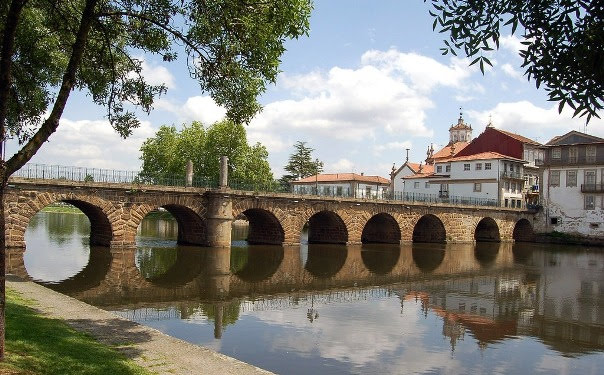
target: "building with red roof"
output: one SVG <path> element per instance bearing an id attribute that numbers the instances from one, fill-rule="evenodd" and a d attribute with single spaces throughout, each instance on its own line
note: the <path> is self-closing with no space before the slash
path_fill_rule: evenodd
<path id="1" fill-rule="evenodd" d="M 323 196 L 346 197 L 350 197 L 374 199 L 384 199 L 388 197 L 390 189 L 390 180 L 379 176 L 367 176 L 363 174 L 349 173 L 337 173 L 333 174 L 320 174 L 307 177 L 290 183 L 294 194 L 317 194 Z"/>

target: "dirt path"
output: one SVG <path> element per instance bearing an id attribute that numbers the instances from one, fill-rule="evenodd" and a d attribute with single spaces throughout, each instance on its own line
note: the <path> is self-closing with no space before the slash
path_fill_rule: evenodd
<path id="1" fill-rule="evenodd" d="M 27 298 L 36 302 L 35 308 L 42 314 L 49 317 L 61 319 L 77 330 L 84 331 L 90 334 L 102 343 L 115 346 L 130 359 L 153 372 L 160 374 L 271 374 L 269 372 L 206 348 L 191 344 L 164 334 L 159 331 L 125 319 L 29 281 L 23 281 L 13 276 L 8 276 L 6 283 L 7 287 L 17 291 Z"/>

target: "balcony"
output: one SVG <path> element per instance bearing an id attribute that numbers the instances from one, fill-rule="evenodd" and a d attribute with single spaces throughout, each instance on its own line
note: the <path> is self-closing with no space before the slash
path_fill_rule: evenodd
<path id="1" fill-rule="evenodd" d="M 581 184 L 581 192 L 584 193 L 604 193 L 604 184 Z"/>
<path id="2" fill-rule="evenodd" d="M 524 174 L 520 172 L 510 171 L 503 171 L 501 174 L 501 178 L 516 179 L 520 180 L 524 180 Z"/>

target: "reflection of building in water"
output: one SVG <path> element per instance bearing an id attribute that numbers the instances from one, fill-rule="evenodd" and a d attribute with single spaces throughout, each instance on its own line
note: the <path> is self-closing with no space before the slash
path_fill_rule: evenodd
<path id="1" fill-rule="evenodd" d="M 158 218 L 153 220 L 143 220 L 139 226 L 136 234 L 145 237 L 157 237 L 165 239 L 176 239 L 178 235 L 178 225 L 175 219 L 171 219 Z"/>
<path id="2" fill-rule="evenodd" d="M 406 300 L 420 301 L 425 314 L 430 310 L 443 319 L 442 334 L 450 339 L 452 351 L 454 350 L 457 340 L 463 339 L 465 335 L 465 329 L 469 331 L 482 349 L 489 343 L 499 341 L 510 335 L 516 335 L 516 315 L 525 306 L 520 291 L 522 283 L 520 275 L 507 274 L 499 276 L 481 276 L 462 278 L 454 280 L 434 281 L 410 286 L 404 290 L 398 291 L 399 296 Z"/>

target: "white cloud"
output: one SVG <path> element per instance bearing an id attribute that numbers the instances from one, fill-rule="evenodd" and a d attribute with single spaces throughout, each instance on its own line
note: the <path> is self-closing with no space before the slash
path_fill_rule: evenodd
<path id="1" fill-rule="evenodd" d="M 470 76 L 472 69 L 468 67 L 468 59 L 451 58 L 449 65 L 445 65 L 429 57 L 413 53 L 403 53 L 393 49 L 386 51 L 371 50 L 364 53 L 361 59 L 362 64 L 373 66 L 389 74 L 393 74 L 401 75 L 410 81 L 413 88 L 422 91 L 429 91 L 437 86 L 461 87 L 461 83 Z"/>
<path id="2" fill-rule="evenodd" d="M 412 145 L 411 141 L 395 142 L 397 141 L 393 142 L 390 142 L 374 146 L 374 151 L 377 152 L 381 152 L 385 150 L 397 150 L 403 152 L 407 148 L 411 149 Z"/>
<path id="3" fill-rule="evenodd" d="M 31 163 L 48 164 L 57 164 L 69 166 L 82 166 L 94 168 L 101 168 L 125 170 L 139 170 L 140 163 L 138 159 L 140 154 L 139 150 L 144 140 L 154 135 L 155 131 L 148 121 L 141 121 L 141 126 L 134 130 L 133 134 L 126 139 L 122 139 L 114 130 L 107 120 L 85 120 L 73 121 L 63 117 L 57 130 L 49 139 L 32 159 Z"/>
<path id="4" fill-rule="evenodd" d="M 501 70 L 507 75 L 513 78 L 517 79 L 524 80 L 522 73 L 514 68 L 511 64 L 507 63 L 506 63 L 501 66 Z"/>
<path id="5" fill-rule="evenodd" d="M 510 35 L 508 36 L 504 36 L 499 39 L 500 43 L 500 48 L 508 51 L 513 53 L 517 55 L 519 51 L 523 48 L 523 46 L 520 39 L 514 35 Z"/>
<path id="6" fill-rule="evenodd" d="M 142 74 L 145 79 L 149 84 L 156 85 L 164 84 L 169 89 L 175 88 L 175 84 L 174 77 L 167 68 L 161 65 L 155 65 L 148 62 L 144 59 L 142 59 Z"/>
<path id="7" fill-rule="evenodd" d="M 326 173 L 342 173 L 353 172 L 355 166 L 354 162 L 353 162 L 346 158 L 342 158 L 336 161 L 337 162 L 327 164 L 324 169 Z"/>
<path id="8" fill-rule="evenodd" d="M 187 99 L 186 103 L 179 109 L 179 113 L 176 115 L 182 116 L 184 121 L 188 120 L 195 121 L 201 121 L 205 126 L 224 119 L 226 111 L 223 107 L 218 106 L 210 96 L 195 96 Z"/>
<path id="9" fill-rule="evenodd" d="M 582 118 L 573 118 L 571 110 L 567 108 L 559 115 L 557 103 L 548 108 L 539 107 L 528 101 L 515 102 L 499 103 L 494 108 L 484 111 L 468 111 L 469 116 L 474 119 L 476 124 L 486 125 L 489 121 L 489 116 L 492 116 L 492 121 L 495 127 L 511 131 L 528 137 L 536 140 L 542 143 L 549 141 L 555 135 L 561 135 L 572 130 L 584 131 L 585 120 Z M 604 136 L 604 120 L 598 119 L 592 119 L 587 128 L 587 132 L 599 136 Z"/>

